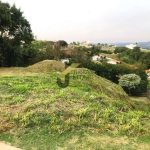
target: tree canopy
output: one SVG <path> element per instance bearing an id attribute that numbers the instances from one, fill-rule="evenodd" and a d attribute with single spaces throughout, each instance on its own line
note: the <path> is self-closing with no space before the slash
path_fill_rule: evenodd
<path id="1" fill-rule="evenodd" d="M 59 43 L 60 46 L 67 46 L 69 44 L 67 42 L 63 40 L 60 40 L 56 42 Z"/>
<path id="2" fill-rule="evenodd" d="M 135 74 L 126 74 L 122 76 L 121 77 L 119 80 L 119 85 L 123 87 L 127 87 L 129 90 L 129 95 L 130 93 L 130 89 L 134 88 L 138 85 L 139 85 L 141 80 L 140 76 L 139 76 Z"/>
<path id="3" fill-rule="evenodd" d="M 0 61 L 0 66 L 15 66 L 21 63 L 22 60 L 23 62 L 24 57 L 29 55 L 27 48 L 32 41 L 34 40 L 31 28 L 29 23 L 25 18 L 23 15 L 23 13 L 20 9 L 16 8 L 15 4 L 12 6 L 11 6 L 7 3 L 2 3 L 4 2 L 0 1 Z"/>
<path id="4" fill-rule="evenodd" d="M 150 67 L 150 54 L 149 50 L 145 51 L 142 51 L 141 48 L 136 46 L 137 47 L 132 48 L 134 49 L 129 49 L 125 47 L 116 47 L 114 53 L 116 54 L 118 53 L 117 57 L 119 57 L 117 58 L 123 62 L 130 64 L 135 64 L 139 63 L 143 65 L 144 67 L 145 65 L 145 69 L 149 69 Z"/>

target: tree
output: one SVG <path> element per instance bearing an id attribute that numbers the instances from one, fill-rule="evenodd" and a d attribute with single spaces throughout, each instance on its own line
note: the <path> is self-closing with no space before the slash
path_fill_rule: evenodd
<path id="1" fill-rule="evenodd" d="M 73 45 L 77 45 L 77 43 L 73 41 Z"/>
<path id="2" fill-rule="evenodd" d="M 3 35 L 8 29 L 11 25 L 11 18 L 10 11 L 10 7 L 8 3 L 2 3 L 0 0 L 0 34 L 1 38 Z"/>
<path id="3" fill-rule="evenodd" d="M 121 53 L 127 50 L 129 48 L 123 47 L 116 47 L 114 51 L 115 54 L 120 53 Z"/>
<path id="4" fill-rule="evenodd" d="M 17 9 L 15 5 L 11 6 L 7 3 L 2 3 L 0 0 L 0 58 L 2 58 L 1 63 L 0 61 L 0 66 L 16 66 L 20 65 L 24 58 L 25 57 L 29 55 L 28 50 L 27 52 L 28 47 L 34 39 L 30 25 L 23 15 L 23 11 L 22 13 L 20 9 Z"/>
<path id="5" fill-rule="evenodd" d="M 129 91 L 129 95 L 130 95 L 130 91 L 131 89 L 136 87 L 136 86 L 140 84 L 141 79 L 140 76 L 139 76 L 135 74 L 126 74 L 122 76 L 121 77 L 119 80 L 119 85 L 123 87 L 127 87 Z"/>
<path id="6" fill-rule="evenodd" d="M 67 42 L 63 40 L 60 40 L 56 42 L 61 46 L 67 46 L 69 44 Z"/>
<path id="7" fill-rule="evenodd" d="M 150 52 L 141 52 L 141 55 L 139 60 L 142 64 L 146 65 L 147 68 L 145 70 L 150 68 L 150 58 L 149 60 L 150 56 Z"/>
<path id="8" fill-rule="evenodd" d="M 91 54 L 90 52 L 91 56 L 96 55 L 98 55 L 100 53 L 101 49 L 101 47 L 96 46 L 92 46 L 91 50 Z"/>
<path id="9" fill-rule="evenodd" d="M 81 64 L 88 62 L 91 58 L 89 52 L 89 50 L 85 47 L 75 47 L 71 52 L 71 63 L 83 63 Z"/>
<path id="10" fill-rule="evenodd" d="M 140 47 L 137 47 L 137 46 L 133 48 L 131 55 L 134 60 L 137 61 L 139 60 L 141 53 Z"/>

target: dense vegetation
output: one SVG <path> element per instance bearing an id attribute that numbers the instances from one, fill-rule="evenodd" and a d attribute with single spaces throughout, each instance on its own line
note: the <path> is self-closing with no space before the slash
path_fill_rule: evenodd
<path id="1" fill-rule="evenodd" d="M 144 92 L 146 92 L 147 88 L 147 76 L 144 70 L 142 69 L 144 68 L 138 68 L 134 66 L 130 66 L 125 64 L 115 65 L 105 63 L 101 64 L 96 64 L 92 62 L 90 62 L 85 64 L 84 65 L 84 66 L 94 71 L 95 71 L 96 74 L 100 76 L 108 79 L 117 84 L 118 84 L 119 80 L 119 79 L 122 75 L 127 74 L 134 73 L 140 76 L 141 77 L 141 81 L 140 84 L 135 87 L 135 89 L 131 89 L 131 94 L 134 95 L 140 95 Z M 128 94 L 128 88 L 124 87 L 124 89 Z"/>
<path id="2" fill-rule="evenodd" d="M 31 28 L 29 23 L 25 18 L 23 15 L 23 11 L 22 13 L 20 9 L 17 9 L 15 5 L 11 6 L 7 3 L 4 3 L 0 1 L 0 66 L 18 66 L 23 65 L 27 58 L 33 55 L 30 54 L 32 53 L 30 49 L 28 49 L 29 46 L 33 40 L 33 36 Z"/>
<path id="3" fill-rule="evenodd" d="M 124 90 L 128 93 L 128 86 L 123 87 L 124 91 L 118 84 L 120 77 L 126 74 L 136 74 L 141 78 L 140 83 L 136 84 L 135 88 L 130 90 L 132 95 L 140 95 L 148 89 L 150 89 L 150 82 L 148 83 L 145 69 L 150 68 L 150 53 L 145 53 L 140 51 L 139 47 L 135 47 L 132 51 L 126 48 L 116 48 L 114 52 L 120 61 L 126 62 L 119 65 L 115 65 L 107 64 L 105 60 L 98 64 L 91 61 L 91 57 L 102 52 L 109 54 L 113 53 L 102 48 L 102 46 L 107 46 L 109 45 L 99 43 L 89 48 L 79 46 L 79 43 L 71 43 L 76 46 L 67 50 L 68 43 L 64 40 L 60 40 L 56 42 L 50 41 L 38 41 L 34 39 L 30 25 L 23 15 L 23 12 L 14 5 L 12 7 L 7 3 L 0 2 L 0 67 L 21 66 L 27 66 L 29 67 L 4 68 L 0 68 L 0 134 L 0 140 L 10 142 L 26 150 L 33 149 L 45 150 L 54 149 L 116 149 L 143 149 L 150 149 L 149 142 L 150 126 L 150 107 L 148 102 L 134 100 L 128 97 Z M 69 74 L 70 78 L 68 87 L 64 88 L 60 88 L 56 83 L 58 75 L 65 69 L 65 65 L 59 61 L 64 58 L 71 58 L 69 65 L 76 62 L 81 63 L 81 67 L 88 68 L 88 73 L 83 73 L 84 68 L 79 68 Z M 123 138 L 123 142 L 119 139 Z M 113 145 L 118 142 L 119 144 Z M 94 74 L 91 70 L 96 73 Z M 116 142 L 116 137 L 118 141 Z"/>
<path id="4" fill-rule="evenodd" d="M 119 80 L 119 84 L 120 86 L 128 88 L 129 92 L 129 96 L 130 94 L 130 90 L 134 88 L 138 85 L 140 84 L 141 80 L 140 76 L 139 76 L 135 74 L 124 74 L 126 75 L 122 75 Z"/>
<path id="5" fill-rule="evenodd" d="M 76 148 L 81 149 L 90 148 L 95 149 L 100 148 L 104 149 L 113 148 L 118 149 L 128 147 L 134 149 L 141 146 L 139 142 L 135 148 L 136 138 L 132 144 L 130 143 L 132 139 L 138 136 L 139 141 L 143 136 L 145 139 L 145 144 L 150 142 L 148 141 L 149 127 L 149 105 L 131 101 L 119 85 L 114 84 L 108 80 L 95 75 L 89 71 L 89 74 L 82 75 L 82 77 L 78 74 L 71 73 L 70 76 L 74 75 L 70 80 L 70 85 L 66 88 L 60 88 L 56 83 L 56 79 L 59 73 L 35 74 L 30 74 L 26 76 L 0 76 L 0 94 L 1 98 L 0 105 L 0 133 L 1 131 L 0 139 L 13 143 L 26 150 L 33 149 L 39 149 L 43 150 L 48 149 L 57 149 L 57 146 L 69 149 L 74 149 Z M 99 137 L 106 137 L 108 139 L 123 138 L 128 135 L 129 144 L 125 145 L 119 144 L 114 147 L 111 142 L 106 145 L 101 144 Z M 75 142 L 73 145 L 67 144 L 75 135 L 77 139 L 84 139 Z M 96 146 L 94 141 L 89 139 L 96 137 L 97 141 Z M 118 143 L 122 143 L 119 139 Z M 84 141 L 89 141 L 86 144 Z M 81 146 L 84 143 L 84 147 Z"/>
<path id="6" fill-rule="evenodd" d="M 130 64 L 142 64 L 143 68 L 145 69 L 150 68 L 150 53 L 149 51 L 145 52 L 142 52 L 140 49 L 140 47 L 134 47 L 133 51 L 132 49 L 129 49 L 125 47 L 116 47 L 116 48 L 114 52 L 114 53 L 118 53 L 118 59 L 119 59 L 124 62 Z"/>

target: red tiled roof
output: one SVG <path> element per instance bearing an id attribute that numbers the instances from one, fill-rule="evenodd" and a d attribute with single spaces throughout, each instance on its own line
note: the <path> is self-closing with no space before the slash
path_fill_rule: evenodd
<path id="1" fill-rule="evenodd" d="M 121 62 L 119 61 L 114 59 L 110 61 L 117 62 Z"/>
<path id="2" fill-rule="evenodd" d="M 100 54 L 99 55 L 99 56 L 104 57 L 106 57 L 104 55 Z"/>
<path id="3" fill-rule="evenodd" d="M 147 73 L 150 73 L 150 69 L 144 71 Z"/>
<path id="4" fill-rule="evenodd" d="M 71 50 L 67 50 L 66 53 L 66 55 L 71 55 L 72 51 L 71 53 Z"/>

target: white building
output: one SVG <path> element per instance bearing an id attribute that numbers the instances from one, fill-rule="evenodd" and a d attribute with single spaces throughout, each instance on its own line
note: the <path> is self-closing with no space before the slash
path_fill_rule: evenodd
<path id="1" fill-rule="evenodd" d="M 70 59 L 68 58 L 64 59 L 61 59 L 61 62 L 64 63 L 68 63 L 69 65 Z"/>
<path id="2" fill-rule="evenodd" d="M 81 46 L 83 46 L 87 48 L 91 48 L 92 46 L 91 42 L 89 41 L 83 41 L 85 42 L 81 42 L 80 45 Z"/>
<path id="3" fill-rule="evenodd" d="M 100 61 L 101 59 L 101 57 L 96 55 L 92 57 L 92 60 Z"/>
<path id="4" fill-rule="evenodd" d="M 136 44 L 130 44 L 125 46 L 128 47 L 126 48 L 132 49 L 138 45 Z"/>

